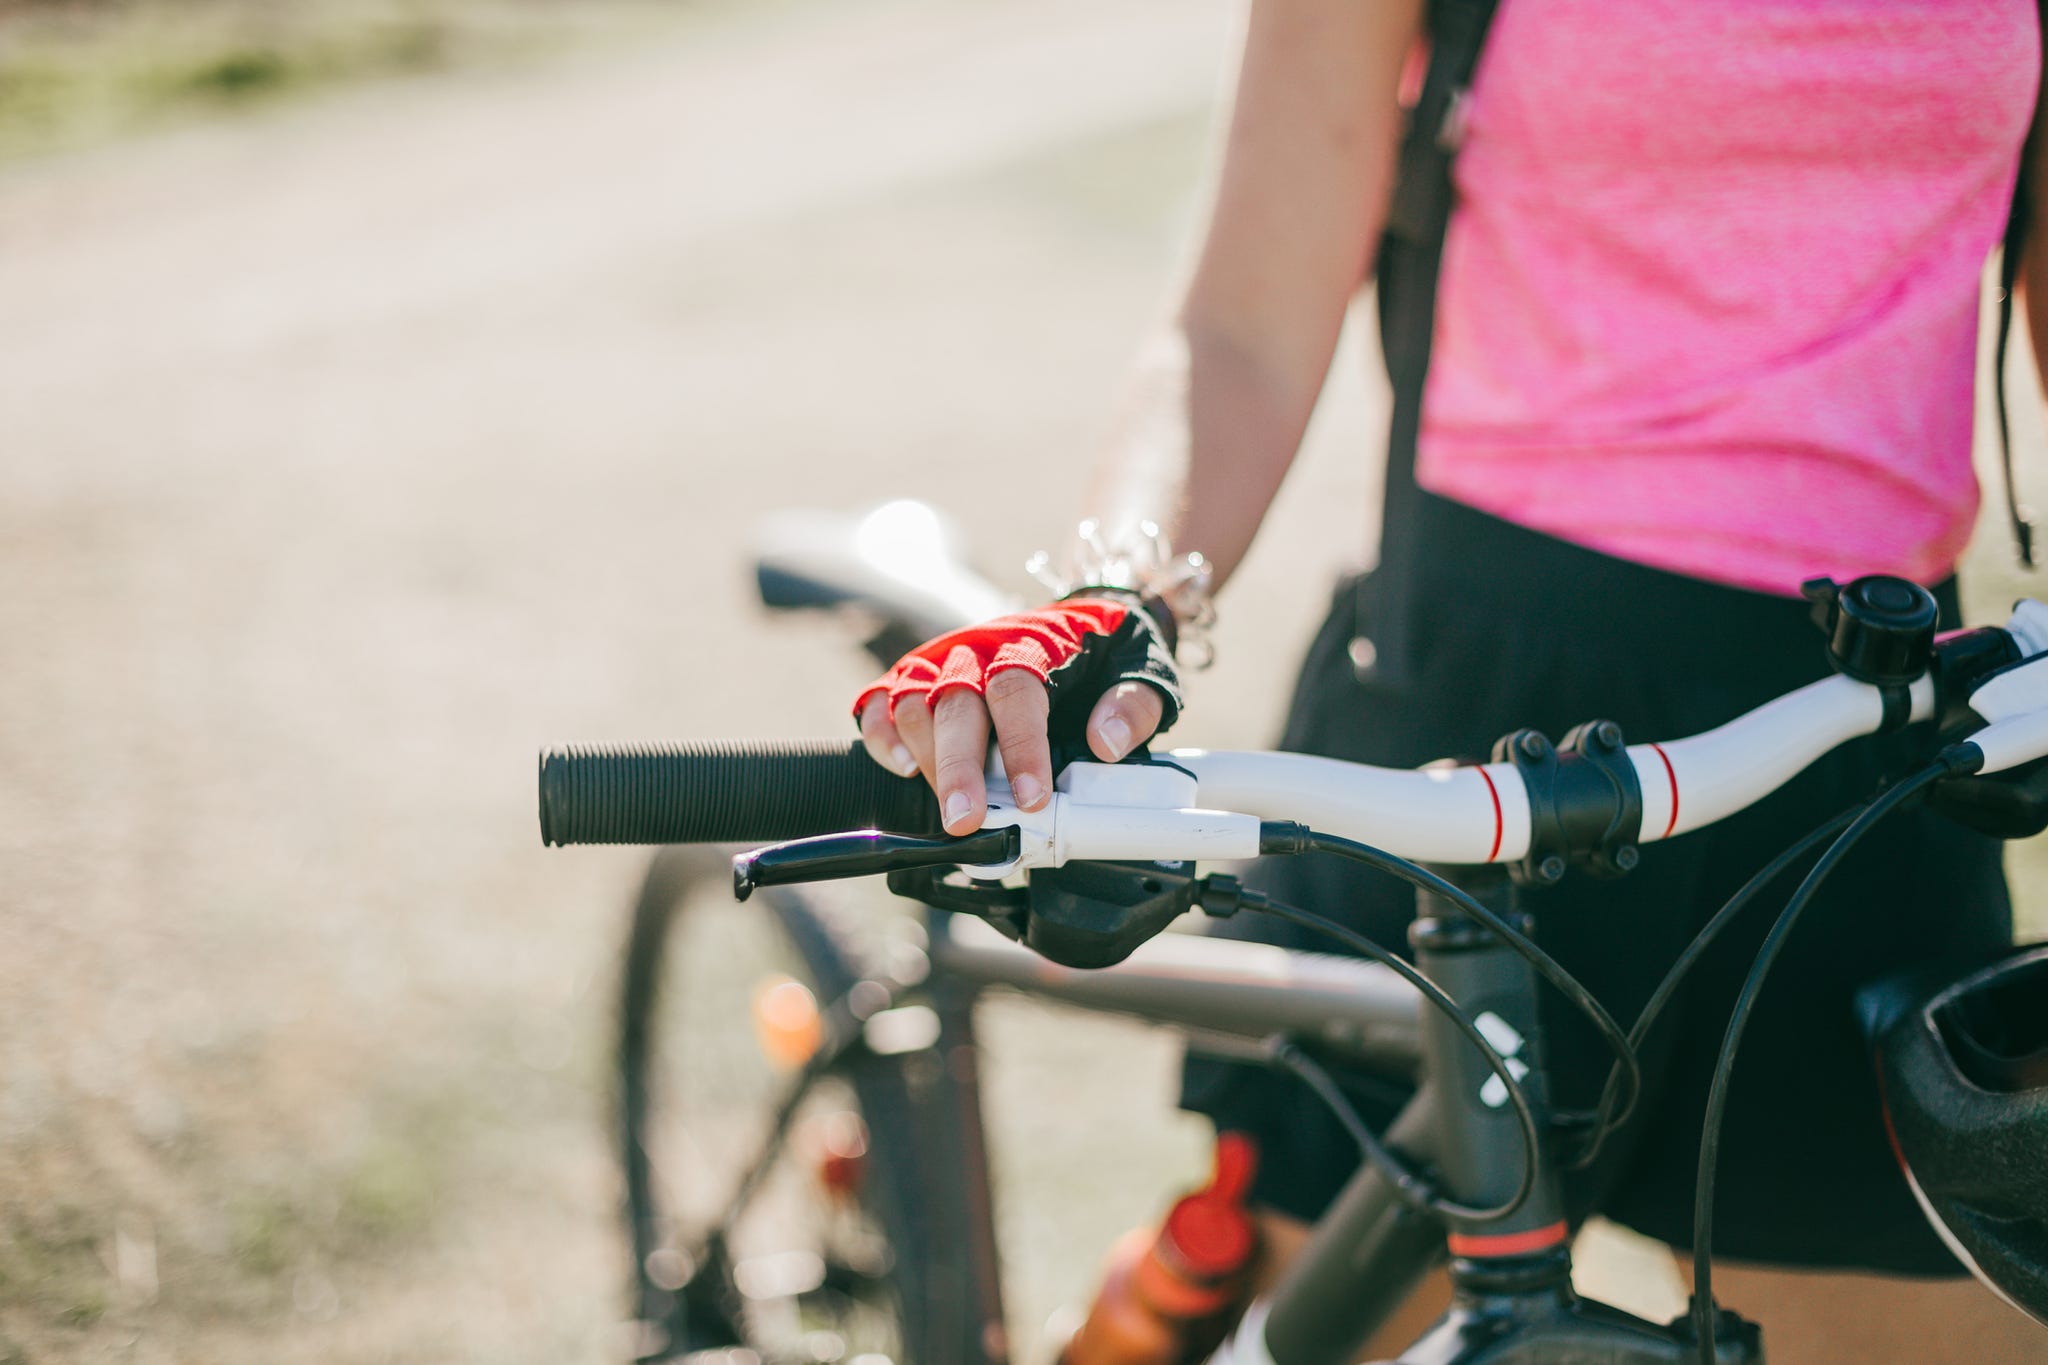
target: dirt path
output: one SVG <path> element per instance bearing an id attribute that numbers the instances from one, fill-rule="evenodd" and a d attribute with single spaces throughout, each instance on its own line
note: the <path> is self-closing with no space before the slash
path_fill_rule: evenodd
<path id="1" fill-rule="evenodd" d="M 389 86 L 301 109 L 11 171 L 0 188 L 0 976 L 0 1359 L 557 1361 L 606 1357 L 619 1304 L 599 1100 L 606 982 L 634 856 L 540 851 L 531 814 L 531 755 L 539 743 L 581 737 L 837 733 L 859 664 L 837 640 L 761 622 L 746 604 L 741 553 L 751 517 L 785 500 L 841 505 L 919 487 L 962 517 L 1006 566 L 1064 525 L 1072 478 L 1106 419 L 1119 366 L 1165 282 L 1228 32 L 1217 6 L 1009 3 L 802 10 L 547 74 Z M 1011 1234 L 1032 1265 L 1018 1315 L 1032 1321 L 1088 1280 L 1096 1250 L 1193 1160 L 1187 1128 L 1160 1129 L 1165 1175 L 1108 1133 L 1143 1127 L 1168 1093 L 1163 1050 L 1141 1038 L 1087 1084 L 1129 1116 L 1094 1132 L 1015 1144 Z M 1306 630 L 1307 602 L 1233 620 L 1199 693 L 1210 743 L 1254 742 L 1275 714 L 1256 659 Z M 1360 554 L 1368 477 L 1341 433 L 1370 403 L 1351 390 L 1294 500 L 1297 532 L 1332 563 Z M 1027 1116 L 1082 1044 L 1041 1019 L 996 1032 L 1002 1103 Z M 1246 587 L 1279 588 L 1287 567 L 1254 565 Z"/>

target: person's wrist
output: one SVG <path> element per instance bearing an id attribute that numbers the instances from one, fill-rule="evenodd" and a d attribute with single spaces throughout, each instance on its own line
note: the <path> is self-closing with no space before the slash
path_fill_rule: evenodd
<path id="1" fill-rule="evenodd" d="M 1177 656 L 1187 644 L 1195 654 L 1190 666 L 1205 667 L 1213 657 L 1207 637 L 1215 618 L 1210 592 L 1214 569 L 1198 551 L 1176 556 L 1165 534 L 1152 522 L 1141 522 L 1115 538 L 1106 538 L 1098 521 L 1090 518 L 1080 523 L 1068 545 L 1060 553 L 1040 550 L 1027 560 L 1026 569 L 1036 580 L 1063 598 L 1108 590 L 1132 594 L 1159 622 Z"/>
<path id="2" fill-rule="evenodd" d="M 1164 600 L 1132 588 L 1099 583 L 1083 583 L 1064 592 L 1057 600 L 1063 603 L 1080 599 L 1111 600 L 1145 613 L 1157 626 L 1169 651 L 1177 656 L 1179 637 L 1179 618 Z"/>

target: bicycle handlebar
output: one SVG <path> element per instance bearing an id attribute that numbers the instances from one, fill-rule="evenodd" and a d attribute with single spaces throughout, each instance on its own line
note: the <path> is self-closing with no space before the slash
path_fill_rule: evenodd
<path id="1" fill-rule="evenodd" d="M 618 746 L 575 746 L 547 751 L 540 757 L 539 792 L 542 837 L 546 844 L 766 843 L 870 827 L 919 836 L 943 834 L 934 794 L 925 781 L 900 777 L 874 763 L 857 741 L 738 741 Z"/>
<path id="2" fill-rule="evenodd" d="M 1241 859 L 1260 853 L 1263 821 L 1296 822 L 1419 861 L 1448 864 L 1515 862 L 1529 855 L 1532 835 L 1531 796 L 1513 762 L 1401 771 L 1286 753 L 1176 750 L 1151 765 L 1074 763 L 1061 774 L 1053 800 L 1036 813 L 1017 809 L 998 770 L 991 773 L 986 829 L 1017 828 L 1017 855 L 1002 863 L 965 866 L 978 879 L 1073 861 Z M 542 834 L 547 844 L 716 842 L 763 843 L 869 828 L 914 835 L 941 834 L 935 800 L 924 781 L 897 777 L 872 762 L 856 740 L 560 749 L 543 755 L 540 773 Z M 1812 683 L 1700 736 L 1627 748 L 1640 794 L 1639 842 L 1652 842 L 1701 828 L 1757 802 L 1835 746 L 1887 726 L 1886 689 L 1842 675 Z M 2024 602 L 2010 626 L 2012 666 L 1965 684 L 1982 721 L 1979 771 L 1995 771 L 2048 753 L 2048 610 Z M 1905 690 L 1911 720 L 1929 719 L 1941 704 L 1934 679 L 1923 675 Z"/>
<path id="3" fill-rule="evenodd" d="M 1178 750 L 1166 757 L 1195 775 L 1201 804 L 1268 818 L 1289 820 L 1376 846 L 1417 861 L 1445 864 L 1513 862 L 1528 854 L 1532 830 L 1528 794 L 1519 771 L 1510 762 L 1420 770 L 1395 770 L 1285 753 Z M 1654 842 L 1712 824 L 1756 802 L 1843 741 L 1879 730 L 1885 707 L 1879 688 L 1838 676 L 1807 685 L 1700 736 L 1628 747 L 1643 799 L 1639 842 Z M 1934 685 L 1925 677 L 1911 686 L 1911 718 L 1926 719 L 1934 712 Z"/>
<path id="4" fill-rule="evenodd" d="M 1389 769 L 1293 753 L 1186 750 L 1168 752 L 1162 766 L 1071 764 L 1047 808 L 1029 814 L 1014 807 L 999 774 L 991 775 L 989 828 L 1016 824 L 1024 832 L 1021 866 L 1052 866 L 1078 859 L 1241 858 L 1257 854 L 1258 820 L 1293 820 L 1424 862 L 1466 864 L 1515 861 L 1529 853 L 1531 809 L 1522 778 L 1512 763 L 1417 770 Z M 934 798 L 922 780 L 899 778 L 871 762 L 857 740 L 566 748 L 543 755 L 540 772 L 542 834 L 548 844 L 713 842 L 760 843 L 872 828 L 917 835 L 941 834 Z M 1813 683 L 1703 735 L 1667 743 L 1629 746 L 1642 794 L 1641 842 L 1652 842 L 1710 824 L 1756 801 L 1839 743 L 1880 728 L 1884 704 L 1877 688 L 1841 676 Z M 1934 709 L 1934 685 L 1924 678 L 1911 690 L 1912 716 L 1924 720 Z"/>

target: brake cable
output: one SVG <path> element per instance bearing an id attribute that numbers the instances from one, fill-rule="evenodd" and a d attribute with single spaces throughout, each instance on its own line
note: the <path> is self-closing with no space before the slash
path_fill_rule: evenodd
<path id="1" fill-rule="evenodd" d="M 1735 1056 L 1764 981 L 1791 932 L 1825 880 L 1863 837 L 1887 816 L 1936 781 L 1954 774 L 1950 753 L 1943 754 L 1867 803 L 1806 874 L 1764 939 L 1732 1009 L 1711 1082 L 1701 1134 L 1693 1229 L 1694 1286 L 1690 1314 L 1700 1365 L 1716 1365 L 1715 1325 L 1718 1314 L 1712 1295 L 1711 1274 L 1714 1199 L 1719 1147 Z"/>
<path id="2" fill-rule="evenodd" d="M 1474 1020 L 1433 979 L 1386 947 L 1334 920 L 1276 900 L 1260 892 L 1243 888 L 1235 892 L 1235 904 L 1328 935 L 1364 957 L 1388 967 L 1412 985 L 1466 1036 L 1484 1057 L 1490 1070 L 1505 1086 L 1522 1133 L 1525 1157 L 1522 1176 L 1512 1196 L 1495 1207 L 1471 1207 L 1443 1197 L 1426 1179 L 1407 1166 L 1373 1134 L 1332 1079 L 1297 1046 L 1283 1039 L 1268 1046 L 1269 1058 L 1304 1081 L 1333 1111 L 1369 1160 L 1386 1172 L 1397 1198 L 1424 1215 L 1475 1223 L 1496 1221 L 1517 1212 L 1533 1191 L 1540 1172 L 1538 1123 L 1532 1105 L 1505 1058 L 1489 1042 Z"/>
<path id="3" fill-rule="evenodd" d="M 1627 1033 L 1632 1049 L 1640 1048 L 1695 964 L 1718 937 L 1760 892 L 1824 841 L 1841 832 L 1855 818 L 1861 806 L 1834 817 L 1785 850 L 1735 891 L 1674 961 Z M 1613 1106 L 1621 1074 L 1618 1062 L 1609 1070 L 1595 1114 L 1593 1131 L 1580 1155 L 1571 1162 L 1570 1169 L 1584 1169 L 1592 1164 L 1607 1139 L 1621 1127 L 1622 1120 L 1613 1117 Z"/>
<path id="4" fill-rule="evenodd" d="M 1363 843 L 1284 822 L 1266 822 L 1261 831 L 1262 852 L 1321 851 L 1366 864 L 1448 900 L 1497 935 L 1572 1004 L 1602 1036 L 1628 1081 L 1628 1099 L 1615 1123 L 1627 1120 L 1642 1089 L 1640 1067 L 1627 1034 L 1588 989 L 1554 958 L 1496 912 L 1486 907 L 1468 892 L 1416 863 Z M 1291 837 L 1298 839 L 1299 848 L 1285 847 Z"/>

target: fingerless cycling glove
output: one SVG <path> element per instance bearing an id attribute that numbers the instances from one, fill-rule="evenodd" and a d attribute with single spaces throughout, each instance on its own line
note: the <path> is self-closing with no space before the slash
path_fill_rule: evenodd
<path id="1" fill-rule="evenodd" d="M 1165 706 L 1158 731 L 1163 732 L 1176 720 L 1182 700 L 1172 655 L 1170 613 L 1130 592 L 1092 588 L 1041 609 L 1007 616 L 939 636 L 910 652 L 860 694 L 853 708 L 855 719 L 878 696 L 887 696 L 891 718 L 904 696 L 921 695 L 933 706 L 946 693 L 961 688 L 983 695 L 990 677 L 1006 669 L 1022 669 L 1047 685 L 1052 705 L 1048 728 L 1056 750 L 1085 748 L 1084 726 L 1097 698 L 1121 681 L 1145 682 L 1159 692 Z"/>

